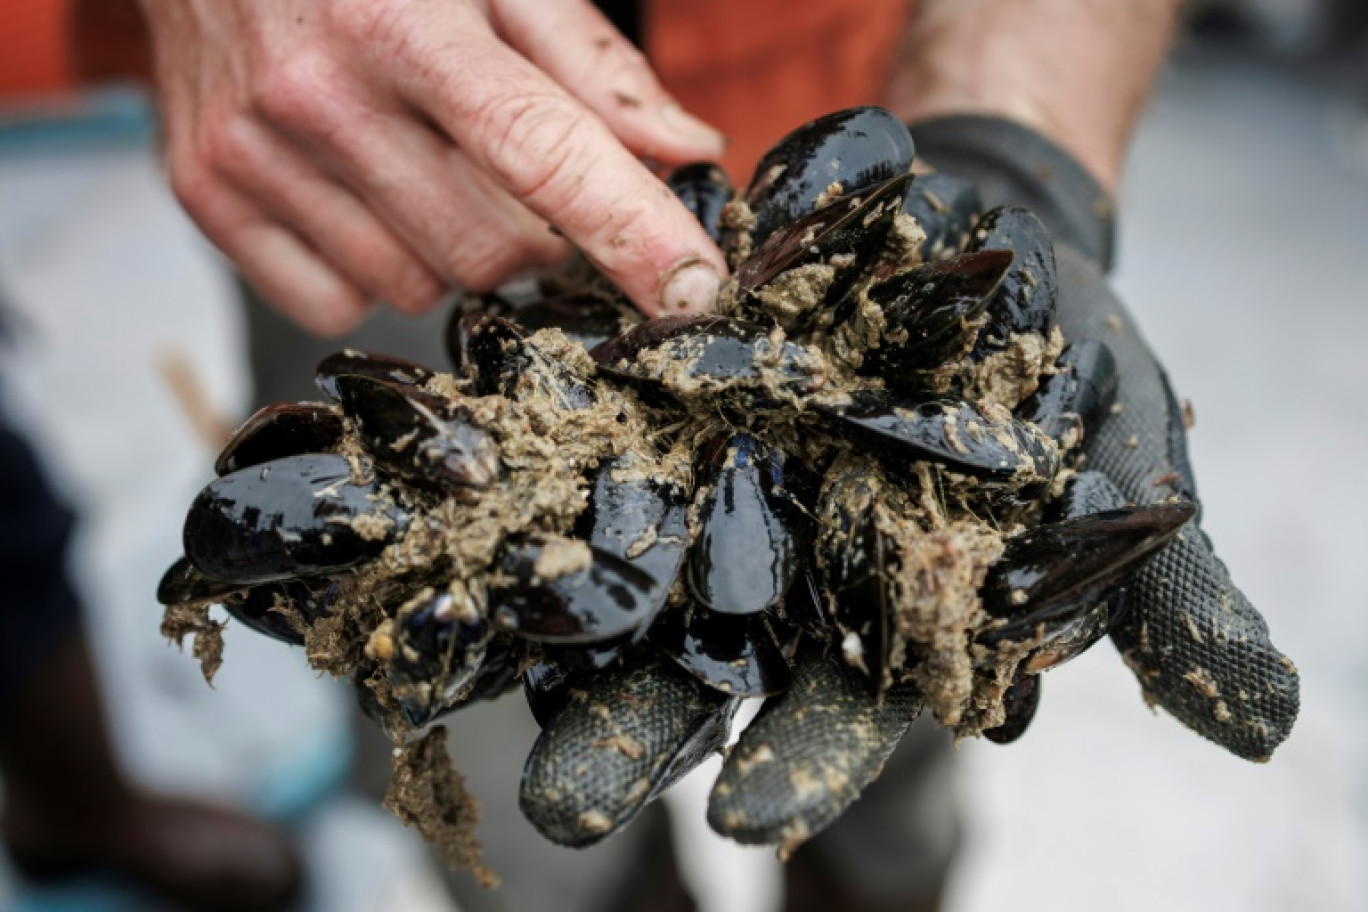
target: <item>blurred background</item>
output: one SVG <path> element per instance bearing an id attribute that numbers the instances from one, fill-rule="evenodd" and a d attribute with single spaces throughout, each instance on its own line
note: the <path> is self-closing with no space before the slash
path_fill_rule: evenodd
<path id="1" fill-rule="evenodd" d="M 1198 420 L 1190 436 L 1209 531 L 1235 577 L 1303 672 L 1302 715 L 1291 739 L 1267 766 L 1244 764 L 1144 706 L 1135 682 L 1108 643 L 1050 675 L 1041 712 L 1025 739 L 1007 750 L 976 741 L 958 747 L 956 787 L 966 830 L 944 906 L 953 912 L 1012 909 L 1345 910 L 1368 908 L 1368 492 L 1361 465 L 1368 448 L 1368 307 L 1356 272 L 1368 257 L 1368 5 L 1297 0 L 1200 3 L 1144 118 L 1131 158 L 1120 211 L 1117 284 Z M 121 756 L 141 782 L 228 800 L 292 827 L 311 867 L 309 910 L 600 909 L 621 894 L 641 844 L 673 838 L 685 881 L 703 910 L 776 909 L 780 871 L 770 851 L 742 850 L 709 834 L 702 817 L 714 763 L 671 792 L 672 823 L 651 814 L 637 834 L 584 854 L 554 849 L 537 838 L 516 810 L 516 775 L 537 728 L 516 697 L 450 719 L 453 755 L 484 805 L 487 858 L 507 881 L 502 892 L 482 895 L 464 875 L 447 876 L 377 803 L 388 774 L 387 744 L 354 713 L 349 688 L 316 677 L 288 647 L 230 627 L 225 666 L 211 691 L 192 660 L 160 639 L 154 584 L 179 551 L 180 517 L 205 480 L 224 432 L 263 402 L 314 397 L 311 368 L 325 354 L 347 344 L 441 365 L 440 314 L 422 322 L 379 314 L 353 339 L 322 341 L 306 338 L 249 296 L 177 208 L 157 167 L 149 108 L 136 91 L 106 90 L 10 100 L 0 110 L 0 291 L 13 325 L 0 350 L 5 406 L 31 436 L 82 521 L 73 558 Z M 0 867 L 0 909 L 127 910 L 149 908 L 148 900 L 97 879 L 54 891 L 28 888 Z"/>

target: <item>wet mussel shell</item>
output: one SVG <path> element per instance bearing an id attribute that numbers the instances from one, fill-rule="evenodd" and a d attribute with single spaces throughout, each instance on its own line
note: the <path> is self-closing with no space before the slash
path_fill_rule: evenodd
<path id="1" fill-rule="evenodd" d="M 1039 526 L 1009 538 L 1001 558 L 991 566 L 980 592 L 984 610 L 1001 622 L 979 633 L 979 642 L 1023 641 L 1068 625 L 1099 606 L 1119 583 L 1143 561 L 1174 537 L 1197 513 L 1192 503 L 1174 503 L 1117 509 Z"/>
<path id="2" fill-rule="evenodd" d="M 831 421 L 838 432 L 871 444 L 887 466 L 899 471 L 918 461 L 928 461 L 986 481 L 1007 484 L 1025 483 L 1042 490 L 1053 478 L 1059 467 L 1059 450 L 1038 429 L 1008 416 L 994 417 L 972 402 L 949 400 L 918 401 L 901 399 L 879 390 L 858 391 L 839 401 L 814 403 L 814 410 Z"/>
<path id="3" fill-rule="evenodd" d="M 774 338 L 764 327 L 720 316 L 673 316 L 648 321 L 599 347 L 592 354 L 603 373 L 652 389 L 663 390 L 684 401 L 696 398 L 715 399 L 737 408 L 773 407 L 783 402 L 785 396 L 799 396 L 819 391 L 825 382 L 822 363 L 805 348 L 787 340 Z"/>
<path id="4" fill-rule="evenodd" d="M 1012 265 L 1012 255 L 1009 251 L 989 250 L 964 254 L 918 267 L 872 285 L 866 293 L 869 300 L 880 307 L 887 325 L 882 345 L 867 352 L 861 367 L 862 373 L 878 375 L 893 385 L 920 385 L 927 373 L 962 352 L 978 326 L 973 322 L 982 315 Z"/>
<path id="5" fill-rule="evenodd" d="M 734 192 L 731 182 L 720 167 L 711 163 L 702 162 L 683 166 L 672 171 L 665 181 L 667 185 L 703 226 L 715 243 L 721 246 L 726 239 L 726 231 L 722 223 L 724 209 L 731 200 Z"/>
<path id="6" fill-rule="evenodd" d="M 1038 674 L 1019 672 L 1004 694 L 1003 704 L 1007 719 L 999 726 L 984 730 L 983 735 L 991 742 L 1002 745 L 1014 742 L 1024 735 L 1038 709 L 1041 690 L 1041 682 Z"/>
<path id="7" fill-rule="evenodd" d="M 595 402 L 595 394 L 586 380 L 578 376 L 563 363 L 541 350 L 526 329 L 507 319 L 487 314 L 458 314 L 454 315 L 448 329 L 448 344 L 453 361 L 462 375 L 473 383 L 476 394 L 481 396 L 502 395 L 515 401 L 524 401 L 529 396 L 542 394 L 560 410 L 572 411 L 591 407 Z"/>
<path id="8" fill-rule="evenodd" d="M 491 626 L 474 606 L 465 605 L 447 589 L 434 592 L 426 591 L 401 608 L 394 619 L 393 653 L 386 664 L 386 670 L 395 685 L 400 705 L 411 725 L 420 726 L 426 724 L 450 706 L 471 682 L 484 661 Z"/>
<path id="9" fill-rule="evenodd" d="M 926 235 L 919 247 L 919 252 L 924 261 L 933 261 L 957 254 L 963 250 L 983 209 L 982 203 L 975 185 L 966 179 L 941 173 L 918 174 L 904 201 L 902 212 L 914 219 Z"/>
<path id="10" fill-rule="evenodd" d="M 845 109 L 811 121 L 786 135 L 761 158 L 744 197 L 757 221 L 753 236 L 758 245 L 782 226 L 786 226 L 814 210 L 835 183 L 846 196 L 862 193 L 871 187 L 908 172 L 915 155 L 915 145 L 905 125 L 887 110 L 873 106 Z"/>
<path id="11" fill-rule="evenodd" d="M 494 624 L 500 629 L 533 642 L 567 645 L 598 643 L 632 633 L 646 621 L 657 601 L 659 585 L 653 577 L 621 558 L 586 544 L 554 536 L 524 535 L 507 543 L 497 569 L 504 581 L 490 586 L 489 603 Z"/>
<path id="12" fill-rule="evenodd" d="M 409 521 L 409 514 L 374 482 L 354 482 L 350 464 L 344 457 L 332 454 L 312 454 L 281 459 L 235 472 L 214 481 L 197 496 L 187 516 L 183 535 L 186 557 L 205 575 L 228 582 L 252 584 L 341 570 L 377 556 Z"/>
<path id="13" fill-rule="evenodd" d="M 624 306 L 594 295 L 581 294 L 549 297 L 512 309 L 507 316 L 529 334 L 545 329 L 558 329 L 570 340 L 589 350 L 622 332 L 626 320 L 635 321 L 630 310 Z"/>
<path id="14" fill-rule="evenodd" d="M 1000 348 L 1011 334 L 1037 333 L 1047 336 L 1054 325 L 1057 294 L 1057 273 L 1052 241 L 1048 231 L 1038 217 L 1020 206 L 1007 206 L 991 210 L 979 222 L 967 247 L 968 251 L 1003 250 L 1013 252 L 1013 266 L 1003 280 L 988 310 L 989 318 L 974 348 L 977 355 Z"/>
<path id="15" fill-rule="evenodd" d="M 812 537 L 811 522 L 798 500 L 782 454 L 743 433 L 728 438 L 719 437 L 706 447 L 696 472 L 703 480 L 698 512 L 700 529 L 689 556 L 685 578 L 693 597 L 711 611 L 736 615 L 753 614 L 778 605 L 792 585 Z"/>
<path id="16" fill-rule="evenodd" d="M 357 420 L 363 441 L 377 464 L 417 486 L 442 490 L 457 488 L 485 488 L 498 478 L 501 466 L 499 447 L 490 434 L 475 423 L 470 412 L 444 399 L 414 388 L 403 389 L 366 377 L 346 374 L 335 379 L 338 396 L 346 413 Z"/>
<path id="17" fill-rule="evenodd" d="M 345 429 L 341 417 L 326 404 L 307 403 L 280 403 L 263 407 L 246 420 L 232 435 L 216 461 L 215 474 L 221 476 L 255 465 L 290 456 L 334 451 L 340 445 Z"/>
<path id="18" fill-rule="evenodd" d="M 710 687 L 735 696 L 757 697 L 777 694 L 788 688 L 792 677 L 789 664 L 782 650 L 773 627 L 781 622 L 769 614 L 731 615 L 713 612 L 697 605 L 665 612 L 651 628 L 649 638 L 660 650 L 682 668 Z"/>
<path id="19" fill-rule="evenodd" d="M 403 387 L 414 387 L 423 385 L 435 375 L 431 370 L 415 363 L 391 356 L 368 353 L 350 349 L 326 357 L 316 368 L 315 381 L 319 388 L 333 400 L 340 400 L 336 382 L 337 378 L 343 376 L 362 376 Z"/>
<path id="20" fill-rule="evenodd" d="M 1072 434 L 1080 439 L 1085 428 L 1096 428 L 1115 400 L 1118 380 L 1114 356 L 1105 344 L 1092 340 L 1087 340 L 1065 348 L 1057 361 L 1057 372 L 1043 379 L 1039 388 L 1015 409 L 1018 416 L 1039 426 L 1043 432 L 1057 441 L 1063 441 L 1066 435 Z"/>
<path id="21" fill-rule="evenodd" d="M 219 580 L 207 576 L 185 557 L 180 557 L 171 565 L 160 580 L 157 592 L 157 600 L 163 605 L 172 605 L 191 602 L 221 602 L 225 597 L 244 590 L 244 584 L 236 582 Z"/>

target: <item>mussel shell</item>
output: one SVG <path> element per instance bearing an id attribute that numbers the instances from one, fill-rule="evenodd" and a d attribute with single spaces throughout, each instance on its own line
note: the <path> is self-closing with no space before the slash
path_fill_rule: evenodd
<path id="1" fill-rule="evenodd" d="M 404 510 L 390 502 L 375 483 L 354 483 L 347 459 L 334 454 L 312 454 L 284 458 L 229 474 L 211 483 L 197 496 L 186 519 L 183 536 L 186 556 L 203 574 L 228 582 L 251 584 L 340 570 L 377 556 L 410 519 Z"/>
<path id="2" fill-rule="evenodd" d="M 189 602 L 217 602 L 234 593 L 241 591 L 244 587 L 242 583 L 221 581 L 207 576 L 185 557 L 179 557 L 167 570 L 160 581 L 157 592 L 158 601 L 165 606 Z"/>
<path id="3" fill-rule="evenodd" d="M 930 461 L 986 481 L 1008 484 L 1024 482 L 1038 488 L 1052 480 L 1059 467 L 1059 452 L 1038 429 L 1009 417 L 1004 420 L 992 419 L 973 403 L 948 399 L 917 402 L 902 400 L 880 390 L 857 391 L 838 402 L 813 404 L 816 411 L 834 422 L 836 430 L 874 445 L 891 468 L 902 469 L 917 461 Z"/>
<path id="4" fill-rule="evenodd" d="M 510 581 L 491 588 L 489 599 L 493 620 L 500 629 L 535 642 L 572 645 L 602 642 L 633 633 L 646 621 L 655 602 L 658 585 L 655 579 L 620 557 L 584 544 L 550 536 L 526 535 L 508 542 L 500 561 L 500 574 Z"/>
<path id="5" fill-rule="evenodd" d="M 879 475 L 849 472 L 830 480 L 819 505 L 823 523 L 818 556 L 827 591 L 833 596 L 836 625 L 845 639 L 841 642 L 844 659 L 862 671 L 876 694 L 886 686 L 893 644 L 894 599 L 892 590 L 897 568 L 897 547 L 878 529 L 875 506 L 886 498 Z"/>
<path id="6" fill-rule="evenodd" d="M 754 294 L 789 270 L 813 263 L 824 263 L 834 268 L 835 275 L 820 301 L 807 313 L 796 319 L 796 325 L 802 326 L 825 308 L 841 302 L 854 283 L 880 253 L 913 179 L 912 175 L 905 174 L 871 189 L 867 195 L 840 199 L 777 230 L 747 259 L 737 267 L 735 279 L 738 292 L 743 295 Z"/>
<path id="7" fill-rule="evenodd" d="M 1071 430 L 1078 433 L 1094 427 L 1104 418 L 1115 398 L 1118 383 L 1114 356 L 1105 344 L 1090 339 L 1069 346 L 1058 359 L 1058 372 L 1043 379 L 1039 388 L 1018 406 L 1016 414 L 1040 427 L 1050 437 L 1059 442 Z"/>
<path id="8" fill-rule="evenodd" d="M 1036 527 L 1008 539 L 1003 553 L 990 569 L 980 592 L 984 611 L 1004 622 L 979 632 L 979 642 L 1031 639 L 1043 626 L 1046 635 L 1096 608 L 1148 557 L 1165 544 L 1197 513 L 1192 503 L 1170 503 L 1118 509 Z"/>
<path id="9" fill-rule="evenodd" d="M 892 384 L 917 384 L 927 371 L 935 368 L 964 350 L 974 327 L 971 322 L 982 314 L 1012 264 L 1012 253 L 1005 251 L 980 251 L 940 260 L 894 276 L 870 286 L 866 297 L 881 308 L 888 328 L 882 345 L 866 352 L 861 372 L 877 374 Z M 892 333 L 906 334 L 904 339 L 889 338 Z"/>
<path id="10" fill-rule="evenodd" d="M 876 107 L 858 107 L 830 113 L 795 129 L 776 144 L 759 161 L 745 197 L 758 222 L 753 234 L 756 245 L 762 243 L 771 233 L 813 211 L 830 186 L 837 182 L 846 196 L 862 193 L 868 188 L 908 172 L 916 151 L 906 126 L 890 112 Z"/>
<path id="11" fill-rule="evenodd" d="M 335 451 L 344 434 L 342 419 L 327 406 L 320 403 L 280 403 L 263 407 L 247 419 L 232 435 L 216 461 L 215 473 L 220 476 L 245 468 L 288 456 Z"/>
<path id="12" fill-rule="evenodd" d="M 820 638 L 833 629 L 834 621 L 830 614 L 826 600 L 820 588 L 817 577 L 812 568 L 802 570 L 790 588 L 783 605 L 783 612 L 788 621 Z"/>
<path id="13" fill-rule="evenodd" d="M 303 623 L 308 624 L 328 614 L 337 596 L 338 584 L 329 578 L 321 578 L 284 580 L 254 586 L 239 596 L 226 599 L 222 603 L 226 612 L 236 620 L 258 632 L 291 645 L 303 646 L 305 642 L 303 632 L 297 629 L 294 622 L 280 611 L 275 610 L 277 604 L 284 609 L 297 611 Z"/>
<path id="14" fill-rule="evenodd" d="M 316 368 L 315 381 L 319 388 L 332 399 L 339 400 L 336 384 L 337 377 L 350 375 L 367 377 L 403 388 L 422 386 L 435 375 L 431 370 L 415 363 L 391 356 L 368 353 L 350 349 L 326 357 Z"/>
<path id="15" fill-rule="evenodd" d="M 654 597 L 640 633 L 664 604 L 670 587 L 679 574 L 689 543 L 687 520 L 688 499 L 680 486 L 672 480 L 660 477 L 643 456 L 629 452 L 602 462 L 591 475 L 589 503 L 577 520 L 575 535 L 592 546 L 621 558 L 649 575 L 657 583 Z"/>
<path id="16" fill-rule="evenodd" d="M 1019 672 L 1004 696 L 1004 707 L 1006 711 L 1006 719 L 1002 725 L 983 731 L 984 737 L 995 743 L 1005 745 L 1018 740 L 1028 728 L 1038 709 L 1040 697 L 1040 678 L 1038 674 Z"/>
<path id="17" fill-rule="evenodd" d="M 557 661 L 544 659 L 527 667 L 522 676 L 524 692 L 529 708 L 540 727 L 545 728 L 549 722 L 564 706 L 571 688 L 578 681 L 585 679 L 584 673 L 571 668 Z"/>
<path id="18" fill-rule="evenodd" d="M 517 308 L 510 313 L 511 318 L 529 334 L 544 329 L 558 329 L 569 339 L 589 350 L 621 332 L 626 311 L 619 305 L 600 297 L 588 294 L 550 297 Z"/>
<path id="19" fill-rule="evenodd" d="M 1053 246 L 1047 229 L 1033 213 L 1019 206 L 1006 206 L 992 210 L 984 215 L 976 227 L 967 249 L 971 251 L 992 250 L 1011 250 L 1015 260 L 987 310 L 988 321 L 981 332 L 974 351 L 981 353 L 1000 348 L 1011 333 L 1049 333 L 1055 322 L 1057 279 Z"/>
<path id="20" fill-rule="evenodd" d="M 673 609 L 664 613 L 651 628 L 649 640 L 678 665 L 708 686 L 730 695 L 755 697 L 772 695 L 787 689 L 792 679 L 791 671 L 770 625 L 779 621 L 770 615 L 756 614 L 741 616 L 716 613 L 696 605 L 686 609 Z"/>
<path id="21" fill-rule="evenodd" d="M 501 466 L 500 448 L 489 433 L 474 423 L 469 412 L 456 404 L 417 389 L 400 389 L 367 377 L 346 375 L 336 378 L 335 385 L 344 410 L 358 421 L 362 440 L 378 465 L 416 485 L 438 489 L 487 487 L 498 477 Z"/>
<path id="22" fill-rule="evenodd" d="M 1085 470 L 1077 473 L 1064 487 L 1059 496 L 1048 503 L 1042 516 L 1046 523 L 1053 523 L 1097 513 L 1117 510 L 1126 506 L 1126 498 L 1113 482 L 1103 473 L 1092 470 Z"/>
<path id="23" fill-rule="evenodd" d="M 595 401 L 594 393 L 585 380 L 575 374 L 562 362 L 542 351 L 523 328 L 504 318 L 485 314 L 468 314 L 453 320 L 450 330 L 456 338 L 450 341 L 460 368 L 468 378 L 472 377 L 477 395 L 502 395 L 516 401 L 525 401 L 531 396 L 543 396 L 559 410 L 571 411 L 591 407 Z"/>
<path id="24" fill-rule="evenodd" d="M 733 197 L 734 189 L 725 172 L 714 163 L 701 162 L 682 166 L 673 171 L 666 179 L 666 184 L 699 221 L 716 244 L 723 245 L 726 234 L 722 221 L 723 210 Z"/>
<path id="25" fill-rule="evenodd" d="M 574 645 L 562 645 L 542 644 L 542 654 L 547 661 L 553 661 L 569 670 L 580 671 L 599 671 L 608 667 L 615 662 L 644 635 L 646 630 L 650 625 L 650 621 L 643 621 L 636 631 L 630 634 L 602 642 Z"/>
<path id="26" fill-rule="evenodd" d="M 662 389 L 683 400 L 701 397 L 739 408 L 774 406 L 786 395 L 802 395 L 818 391 L 826 381 L 822 362 L 806 349 L 785 339 L 777 345 L 767 330 L 756 325 L 720 316 L 673 316 L 651 320 L 602 345 L 592 353 L 602 372 L 650 388 Z"/>
<path id="27" fill-rule="evenodd" d="M 959 253 L 965 245 L 982 210 L 982 203 L 975 185 L 966 179 L 942 173 L 930 173 L 917 175 L 904 201 L 902 212 L 915 220 L 927 236 L 918 248 L 923 260 L 928 262 Z"/>
<path id="28" fill-rule="evenodd" d="M 783 455 L 744 433 L 728 438 L 718 438 L 704 451 L 697 474 L 704 481 L 699 490 L 705 499 L 698 510 L 700 529 L 689 556 L 685 576 L 691 593 L 702 606 L 726 614 L 752 614 L 772 607 L 782 600 L 800 569 L 801 561 L 812 535 L 810 520 L 798 504 L 787 478 Z"/>

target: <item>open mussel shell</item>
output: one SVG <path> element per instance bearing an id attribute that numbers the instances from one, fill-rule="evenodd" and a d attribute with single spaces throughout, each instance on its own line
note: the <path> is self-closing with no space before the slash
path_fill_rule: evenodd
<path id="1" fill-rule="evenodd" d="M 674 170 L 666 179 L 666 184 L 699 221 L 715 243 L 721 246 L 725 240 L 726 232 L 722 223 L 723 210 L 734 195 L 733 187 L 725 172 L 717 164 L 702 162 L 685 165 Z"/>
<path id="2" fill-rule="evenodd" d="M 878 107 L 858 107 L 835 112 L 808 123 L 786 135 L 760 159 L 744 198 L 757 219 L 753 237 L 757 246 L 776 230 L 815 210 L 834 183 L 845 196 L 862 193 L 873 186 L 908 172 L 916 150 L 907 128 L 895 115 Z"/>
<path id="3" fill-rule="evenodd" d="M 650 388 L 663 390 L 682 400 L 719 397 L 725 403 L 739 408 L 773 406 L 786 395 L 802 395 L 818 391 L 826 381 L 821 361 L 806 349 L 786 340 L 775 340 L 764 327 L 720 316 L 675 316 L 653 319 L 598 347 L 592 354 L 602 372 Z"/>
<path id="4" fill-rule="evenodd" d="M 344 457 L 332 454 L 311 454 L 277 460 L 229 474 L 211 483 L 196 497 L 187 517 L 183 535 L 186 556 L 202 573 L 223 581 L 250 584 L 341 570 L 377 556 L 408 522 L 410 516 L 374 483 L 352 481 L 351 466 Z"/>
<path id="5" fill-rule="evenodd" d="M 1053 439 L 1060 441 L 1072 431 L 1076 436 L 1097 425 L 1109 410 L 1115 398 L 1118 381 L 1114 356 L 1105 344 L 1091 339 L 1070 346 L 1062 353 L 1057 363 L 1058 372 L 1043 379 L 1039 388 L 1016 408 L 1016 414 L 1024 420 L 1034 423 Z"/>
<path id="6" fill-rule="evenodd" d="M 637 656 L 599 674 L 583 677 L 574 687 L 583 690 L 583 699 L 564 700 L 556 711 L 545 714 L 544 728 L 528 757 L 521 782 L 518 802 L 525 816 L 542 835 L 556 844 L 573 847 L 591 846 L 623 827 L 645 806 L 724 745 L 738 700 L 707 687 L 663 658 Z"/>
<path id="7" fill-rule="evenodd" d="M 791 683 L 791 671 L 771 625 L 780 623 L 778 618 L 768 614 L 740 616 L 717 613 L 696 605 L 666 611 L 650 629 L 650 641 L 678 665 L 710 687 L 731 695 L 751 697 L 767 696 L 782 692 Z"/>
<path id="8" fill-rule="evenodd" d="M 510 317 L 522 328 L 530 334 L 543 329 L 558 329 L 569 339 L 589 350 L 622 332 L 624 317 L 630 316 L 622 306 L 594 295 L 581 294 L 550 297 L 511 310 Z"/>
<path id="9" fill-rule="evenodd" d="M 930 461 L 960 473 L 1000 483 L 1048 484 L 1059 468 L 1059 450 L 1037 429 L 1007 415 L 993 417 L 975 404 L 960 400 L 906 401 L 879 390 L 856 391 L 836 402 L 814 402 L 814 410 L 831 420 L 839 432 L 871 443 L 888 466 L 899 470 L 917 461 Z"/>
<path id="10" fill-rule="evenodd" d="M 887 328 L 881 346 L 866 352 L 861 371 L 876 374 L 894 385 L 918 384 L 928 372 L 963 351 L 976 327 L 972 322 L 982 314 L 1013 262 L 1009 251 L 979 251 L 933 262 L 873 284 L 867 291 L 867 298 L 882 309 Z"/>
<path id="11" fill-rule="evenodd" d="M 346 375 L 336 378 L 335 385 L 344 410 L 359 423 L 362 440 L 378 465 L 419 486 L 439 489 L 488 487 L 500 474 L 501 452 L 490 433 L 475 424 L 469 412 L 446 400 L 415 389 L 401 389 L 364 376 Z"/>
<path id="12" fill-rule="evenodd" d="M 867 195 L 840 199 L 777 230 L 747 259 L 736 268 L 735 281 L 740 295 L 753 295 L 790 270 L 810 264 L 824 264 L 833 270 L 832 278 L 819 299 L 813 299 L 804 313 L 786 316 L 785 325 L 803 326 L 829 306 L 841 301 L 854 283 L 880 253 L 913 179 L 912 175 L 905 174 L 871 189 Z"/>
<path id="13" fill-rule="evenodd" d="M 343 376 L 362 376 L 404 387 L 421 386 L 434 376 L 431 370 L 415 363 L 398 358 L 348 349 L 328 356 L 316 368 L 315 381 L 319 388 L 332 399 L 339 400 L 336 384 L 337 378 Z"/>
<path id="14" fill-rule="evenodd" d="M 797 574 L 812 533 L 810 521 L 800 506 L 782 454 L 744 433 L 717 438 L 706 448 L 696 472 L 700 479 L 699 532 L 690 553 L 684 577 L 694 598 L 705 607 L 725 614 L 744 615 L 766 610 L 782 601 Z"/>
<path id="15" fill-rule="evenodd" d="M 990 568 L 980 593 L 984 610 L 1002 622 L 982 630 L 976 639 L 985 643 L 1028 640 L 1042 631 L 1048 640 L 1051 630 L 1061 628 L 1098 607 L 1139 564 L 1174 537 L 1197 512 L 1192 503 L 1173 503 L 1119 509 L 1039 526 L 1008 539 L 1003 554 Z"/>
<path id="16" fill-rule="evenodd" d="M 1019 739 L 1026 731 L 1038 710 L 1041 684 L 1039 674 L 1019 672 L 1004 695 L 1003 703 L 1007 718 L 1000 726 L 984 730 L 982 735 L 990 741 L 1002 745 L 1011 743 Z"/>
<path id="17" fill-rule="evenodd" d="M 499 563 L 499 572 L 505 581 L 490 587 L 489 604 L 496 627 L 534 642 L 569 645 L 601 642 L 633 633 L 649 616 L 656 604 L 658 585 L 655 579 L 623 559 L 579 541 L 552 536 L 525 535 L 508 542 Z"/>
<path id="18" fill-rule="evenodd" d="M 971 181 L 945 173 L 918 174 L 905 198 L 902 213 L 914 219 L 926 235 L 919 248 L 919 252 L 924 261 L 932 261 L 959 253 L 964 247 L 982 210 L 982 203 L 976 187 Z"/>
<path id="19" fill-rule="evenodd" d="M 232 435 L 216 461 L 215 472 L 219 476 L 276 459 L 309 453 L 322 453 L 336 450 L 345 432 L 342 419 L 326 405 L 319 403 L 281 403 L 264 407 L 248 418 Z"/>
<path id="20" fill-rule="evenodd" d="M 1012 333 L 1037 333 L 1047 336 L 1055 322 L 1057 283 L 1055 257 L 1049 233 L 1041 221 L 1027 209 L 1017 206 L 1006 206 L 992 210 L 984 215 L 975 228 L 967 249 L 971 251 L 1008 250 L 1014 254 L 1014 262 L 987 310 L 988 319 L 975 346 L 976 353 L 988 352 L 1001 347 Z"/>

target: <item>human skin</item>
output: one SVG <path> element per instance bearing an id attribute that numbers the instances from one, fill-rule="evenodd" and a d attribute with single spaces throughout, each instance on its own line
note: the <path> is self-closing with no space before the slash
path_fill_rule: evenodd
<path id="1" fill-rule="evenodd" d="M 921 0 L 909 20 L 883 102 L 907 122 L 951 114 L 989 114 L 1018 121 L 1049 137 L 1075 157 L 1113 196 L 1117 190 L 1133 128 L 1176 29 L 1180 0 Z"/>
<path id="2" fill-rule="evenodd" d="M 170 180 L 186 210 L 262 294 L 309 330 L 330 335 L 350 329 L 376 299 L 415 314 L 434 306 L 449 287 L 487 291 L 521 272 L 555 264 L 574 243 L 647 314 L 705 310 L 714 302 L 726 262 L 696 220 L 641 161 L 643 156 L 667 166 L 719 156 L 724 138 L 671 103 L 641 55 L 585 0 L 139 0 L 152 40 Z"/>

